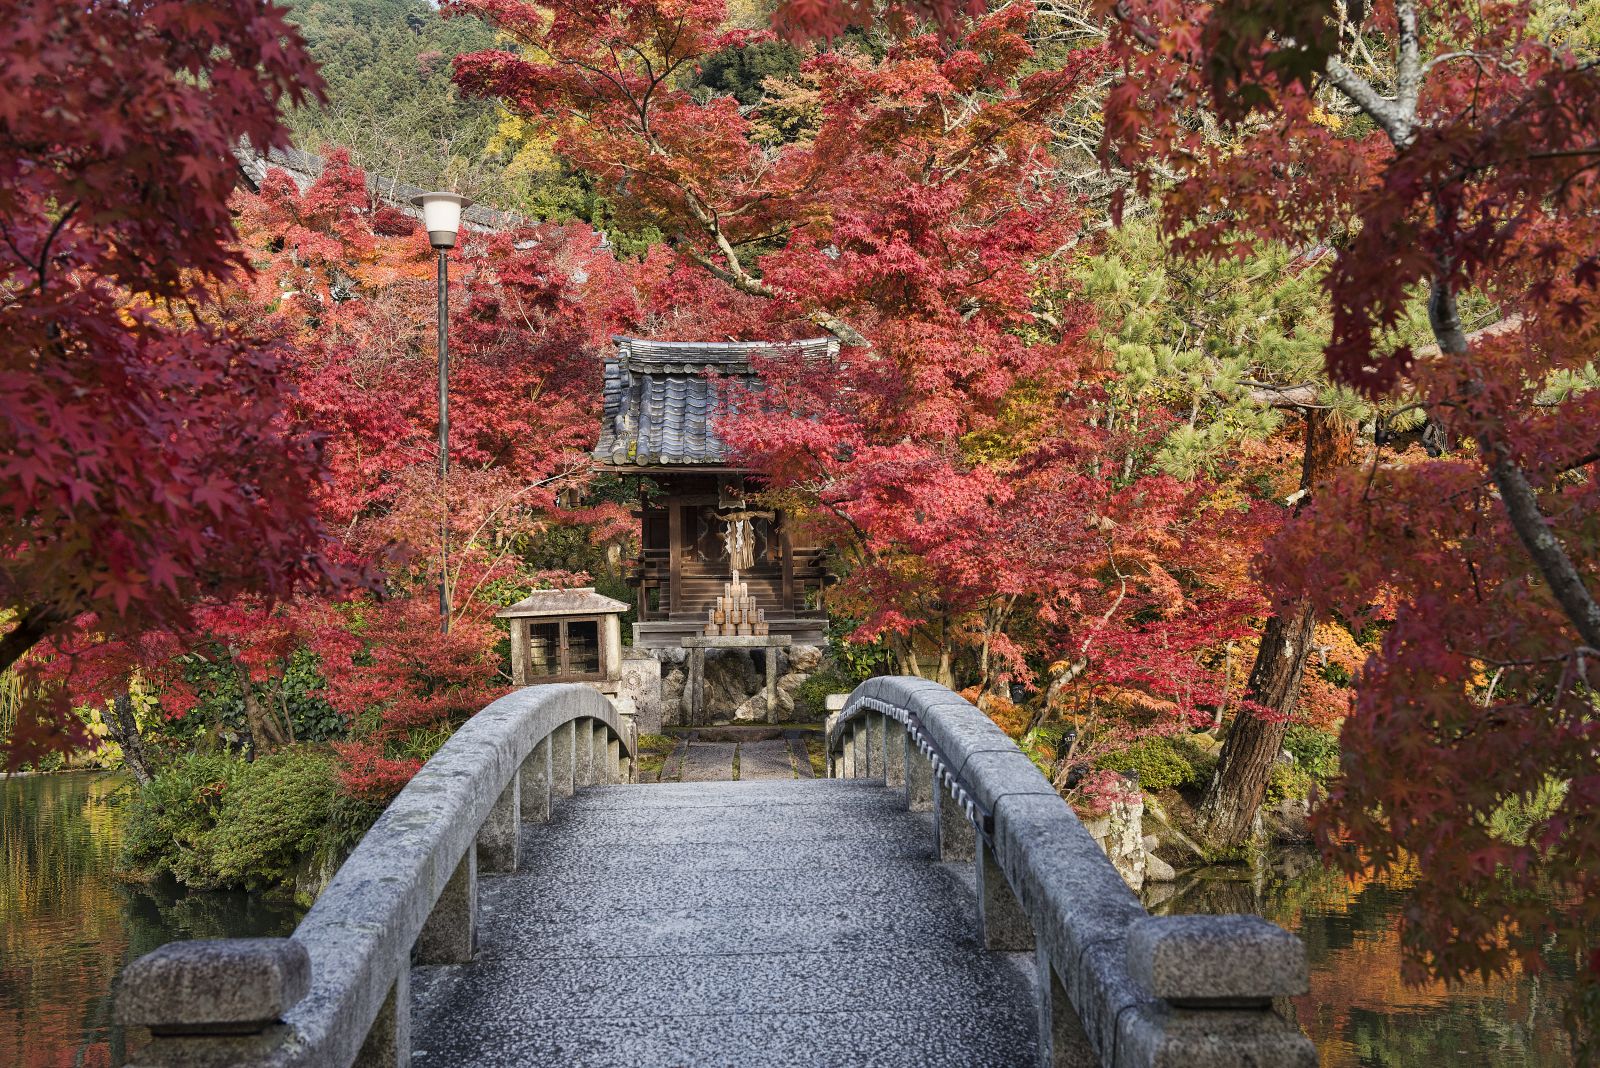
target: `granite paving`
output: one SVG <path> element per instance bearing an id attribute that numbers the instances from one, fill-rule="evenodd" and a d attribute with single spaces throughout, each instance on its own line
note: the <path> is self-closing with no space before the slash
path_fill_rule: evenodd
<path id="1" fill-rule="evenodd" d="M 792 780 L 796 777 L 789 744 L 785 738 L 742 743 L 739 748 L 738 781 Z"/>
<path id="2" fill-rule="evenodd" d="M 694 740 L 689 742 L 682 762 L 681 781 L 685 783 L 719 781 L 729 781 L 733 779 L 733 761 L 738 747 L 736 743 L 717 743 Z"/>
<path id="3" fill-rule="evenodd" d="M 880 783 L 793 779 L 596 787 L 558 803 L 550 823 L 524 825 L 522 870 L 510 875 L 482 876 L 478 954 L 469 965 L 416 968 L 413 973 L 413 1054 L 416 1065 L 713 1066 L 1021 1066 L 1037 1059 L 1030 957 L 985 952 L 977 938 L 972 880 L 967 867 L 935 863 L 929 814 L 907 812 Z"/>

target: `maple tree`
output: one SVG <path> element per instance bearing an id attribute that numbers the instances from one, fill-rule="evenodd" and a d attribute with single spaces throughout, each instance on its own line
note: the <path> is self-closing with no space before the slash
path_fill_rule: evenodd
<path id="1" fill-rule="evenodd" d="M 169 717 L 182 717 L 213 701 L 217 675 L 194 672 L 196 661 L 213 661 L 244 707 L 241 747 L 247 756 L 298 741 L 285 696 L 289 668 L 307 655 L 324 681 L 319 698 L 343 719 L 338 743 L 347 793 L 380 804 L 393 795 L 452 728 L 503 690 L 503 634 L 493 612 L 534 585 L 571 584 L 583 576 L 540 563 L 540 542 L 552 529 L 576 527 L 597 540 L 626 538 L 618 507 L 556 508 L 557 493 L 582 488 L 588 477 L 582 451 L 597 415 L 599 387 L 595 348 L 611 327 L 588 314 L 591 307 L 612 315 L 633 309 L 615 264 L 588 228 L 532 225 L 508 233 L 464 233 L 452 278 L 452 468 L 448 484 L 439 482 L 434 401 L 434 255 L 414 219 L 382 201 L 344 153 L 335 151 L 303 190 L 285 171 L 269 170 L 257 191 L 235 195 L 240 251 L 253 268 L 218 294 L 222 313 L 282 345 L 285 377 L 294 387 L 288 415 L 320 432 L 326 477 L 309 497 L 331 532 L 325 551 L 332 558 L 372 565 L 380 588 L 273 600 L 236 597 L 196 604 L 190 628 L 119 641 L 102 636 L 59 671 L 65 690 L 80 700 L 107 700 L 137 670 Z M 448 535 L 453 614 L 449 635 L 439 634 L 436 601 L 441 527 Z"/>
<path id="2" fill-rule="evenodd" d="M 279 107 L 316 96 L 321 84 L 282 8 L 246 0 L 206 3 L 154 0 L 109 5 L 48 0 L 15 9 L 0 28 L 0 361 L 0 498 L 5 516 L 0 553 L 0 669 L 88 615 L 100 631 L 117 634 L 188 626 L 196 599 L 256 593 L 279 598 L 306 584 L 345 578 L 322 553 L 323 529 L 311 503 L 320 466 L 315 440 L 286 410 L 281 349 L 215 317 L 213 288 L 242 269 L 227 203 L 237 174 L 231 151 L 243 138 L 260 147 L 284 143 Z M 9 740 L 12 763 L 81 741 L 64 705 L 34 703 Z"/>
<path id="3" fill-rule="evenodd" d="M 477 0 L 452 5 L 493 19 L 521 49 L 460 57 L 457 75 L 470 90 L 495 94 L 527 122 L 553 125 L 557 150 L 616 189 L 622 221 L 665 235 L 671 251 L 651 249 L 637 278 L 646 289 L 674 294 L 682 311 L 652 320 L 653 336 L 792 338 L 826 328 L 845 343 L 835 360 L 810 364 L 780 355 L 761 362 L 763 388 L 731 398 L 717 425 L 740 462 L 767 478 L 766 499 L 797 515 L 841 557 L 840 583 L 827 592 L 830 612 L 857 621 L 852 640 L 884 642 L 901 670 L 993 692 L 1009 680 L 1049 681 L 1041 712 L 1069 716 L 1080 729 L 1056 756 L 1061 776 L 1135 732 L 1170 732 L 1209 716 L 1224 688 L 1212 648 L 1247 631 L 1244 622 L 1260 605 L 1244 580 L 1243 547 L 1261 538 L 1248 501 L 1199 503 L 1210 492 L 1149 471 L 1145 460 L 1166 417 L 1154 410 L 1144 429 L 1103 419 L 1107 380 L 1085 331 L 1093 315 L 1082 299 L 1039 300 L 1084 229 L 1073 200 L 1052 187 L 1049 122 L 1103 73 L 1103 54 L 1090 47 L 1037 71 L 1025 4 L 963 22 L 956 37 L 908 36 L 878 58 L 845 45 L 804 55 L 792 79 L 767 78 L 758 102 L 742 107 L 691 79 L 711 59 L 763 46 L 760 34 L 721 30 L 721 5 L 640 4 L 621 10 L 578 1 L 551 5 Z M 1051 650 L 1072 651 L 1050 669 Z"/>
<path id="4" fill-rule="evenodd" d="M 1581 940 L 1595 929 L 1599 830 L 1588 816 L 1600 791 L 1588 666 L 1600 637 L 1600 612 L 1591 587 L 1600 555 L 1596 538 L 1593 365 L 1597 267 L 1595 119 L 1600 118 L 1600 70 L 1529 26 L 1527 5 L 1392 0 L 1345 19 L 1332 6 L 1124 2 L 1109 6 L 1120 20 L 1113 42 L 1127 75 L 1107 99 L 1107 154 L 1157 190 L 1146 159 L 1177 169 L 1178 181 L 1160 190 L 1165 227 L 1176 249 L 1193 256 L 1231 256 L 1262 239 L 1331 250 L 1325 286 L 1334 312 L 1326 359 L 1329 376 L 1378 397 L 1404 386 L 1446 430 L 1451 451 L 1423 462 L 1381 463 L 1337 477 L 1271 547 L 1265 572 L 1282 593 L 1354 615 L 1393 590 L 1395 621 L 1361 679 L 1356 712 L 1344 726 L 1345 770 L 1322 813 L 1331 855 L 1347 864 L 1392 867 L 1409 854 L 1419 865 L 1418 906 L 1407 922 L 1408 974 L 1452 977 L 1505 968 L 1514 951 L 1507 932 L 1532 935 L 1563 928 Z M 1550 779 L 1564 785 L 1564 799 L 1523 842 L 1494 835 L 1491 817 L 1510 799 L 1533 797 Z M 1207 107 L 1238 136 L 1233 152 L 1204 145 L 1182 114 Z M 1413 301 L 1425 301 L 1435 344 L 1419 347 L 1395 335 Z M 1494 310 L 1475 334 L 1461 320 L 1463 294 L 1480 295 Z M 1557 909 L 1518 893 L 1534 878 L 1563 888 Z M 1600 982 L 1600 951 L 1594 952 L 1587 979 Z M 1357 848 L 1332 849 L 1338 834 Z"/>
<path id="5" fill-rule="evenodd" d="M 302 192 L 283 172 L 270 172 L 257 195 L 239 197 L 241 240 L 258 267 L 255 286 L 234 296 L 237 315 L 263 314 L 292 332 L 298 407 L 306 420 L 325 431 L 330 479 L 318 503 L 345 551 L 362 558 L 386 556 L 384 597 L 340 604 L 313 598 L 284 611 L 295 641 L 316 653 L 328 682 L 327 701 L 357 729 L 341 746 L 347 787 L 357 795 L 383 801 L 403 784 L 447 728 L 488 703 L 500 688 L 501 633 L 492 618 L 509 594 L 541 583 L 571 584 L 581 576 L 541 569 L 527 557 L 550 526 L 586 524 L 598 538 L 622 537 L 620 511 L 614 506 L 562 512 L 554 506 L 558 491 L 580 489 L 589 479 L 582 453 L 597 415 L 599 387 L 595 348 L 611 327 L 587 311 L 624 308 L 619 271 L 588 228 L 535 225 L 507 233 L 464 234 L 451 286 L 451 476 L 442 486 L 437 473 L 436 411 L 428 383 L 433 367 L 433 254 L 412 220 L 376 198 L 363 173 L 335 151 L 317 180 Z M 448 535 L 453 615 L 449 635 L 439 635 L 432 591 L 437 585 L 441 520 Z"/>

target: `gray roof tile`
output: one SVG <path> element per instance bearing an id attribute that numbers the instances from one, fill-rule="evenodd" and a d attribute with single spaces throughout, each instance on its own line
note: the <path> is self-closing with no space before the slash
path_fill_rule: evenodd
<path id="1" fill-rule="evenodd" d="M 616 337 L 616 355 L 606 361 L 600 441 L 592 456 L 600 463 L 615 465 L 716 465 L 726 462 L 727 449 L 711 425 L 719 407 L 719 381 L 733 379 L 752 385 L 760 380 L 750 365 L 751 355 L 793 352 L 801 359 L 833 358 L 837 351 L 837 341 L 821 338 L 788 343 L 736 342 L 668 342 Z"/>

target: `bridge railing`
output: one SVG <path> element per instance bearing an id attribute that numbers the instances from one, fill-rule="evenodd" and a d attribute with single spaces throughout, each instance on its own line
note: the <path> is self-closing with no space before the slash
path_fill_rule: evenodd
<path id="1" fill-rule="evenodd" d="M 1035 953 L 1042 1065 L 1076 1068 L 1216 1068 L 1240 1066 L 1314 1068 L 1318 1056 L 1308 1039 L 1274 1010 L 1272 999 L 1306 993 L 1309 973 L 1301 940 L 1257 916 L 1150 917 L 1068 805 L 1015 743 L 973 705 L 935 682 L 907 677 L 881 677 L 863 682 L 829 723 L 827 743 L 830 775 L 884 780 L 887 787 L 903 791 L 910 809 L 932 812 L 936 853 L 941 860 L 974 864 L 980 935 L 989 949 Z"/>
<path id="2" fill-rule="evenodd" d="M 172 943 L 132 962 L 122 973 L 117 992 L 118 1022 L 149 1027 L 154 1039 L 129 1062 L 136 1068 L 195 1068 L 219 1066 L 402 1066 L 410 1063 L 409 976 L 411 965 L 469 962 L 476 945 L 478 872 L 514 871 L 519 861 L 520 822 L 548 820 L 552 801 L 581 787 L 627 780 L 634 742 L 609 700 L 583 685 L 546 685 L 520 689 L 490 704 L 459 729 L 405 787 L 349 856 L 290 938 L 205 940 Z"/>

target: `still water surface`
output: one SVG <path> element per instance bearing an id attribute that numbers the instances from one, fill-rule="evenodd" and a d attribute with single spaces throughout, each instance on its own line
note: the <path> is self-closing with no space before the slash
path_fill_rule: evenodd
<path id="1" fill-rule="evenodd" d="M 109 985 L 123 964 L 169 940 L 288 934 L 299 916 L 291 905 L 240 893 L 185 893 L 177 887 L 128 887 L 112 878 L 127 780 L 115 775 L 77 774 L 0 779 L 0 1067 L 120 1066 L 130 1039 L 110 1023 Z M 1398 918 L 1407 900 L 1404 886 L 1391 882 L 1353 883 L 1310 865 L 1300 875 L 1245 882 L 1196 875 L 1146 894 L 1154 910 L 1166 912 L 1260 912 L 1304 937 L 1312 966 L 1312 992 L 1293 1006 L 1300 1023 L 1318 1044 L 1325 1068 L 1435 1068 L 1472 1065 L 1499 1068 L 1564 1068 L 1572 1062 L 1560 1026 L 1561 999 L 1570 982 L 1558 978 L 1517 976 L 1463 989 L 1407 988 L 1399 982 Z"/>
<path id="2" fill-rule="evenodd" d="M 1299 934 L 1306 945 L 1311 974 L 1309 995 L 1294 999 L 1293 1016 L 1318 1047 L 1323 1068 L 1568 1068 L 1574 1061 L 1561 1021 L 1565 997 L 1573 985 L 1573 975 L 1513 976 L 1451 988 L 1438 984 L 1411 988 L 1400 982 L 1400 917 L 1409 900 L 1404 878 L 1353 882 L 1320 866 L 1312 856 L 1287 856 L 1279 861 L 1298 870 L 1296 875 L 1269 874 L 1252 881 L 1239 879 L 1240 869 L 1213 869 L 1183 876 L 1175 885 L 1146 887 L 1146 907 L 1162 913 L 1258 913 Z"/>
<path id="3" fill-rule="evenodd" d="M 78 773 L 0 778 L 0 1068 L 107 1068 L 124 1063 L 129 1038 L 111 1023 L 110 984 L 125 963 L 169 941 L 181 939 L 288 934 L 299 914 L 292 905 L 241 893 L 186 893 L 177 886 L 126 886 L 111 875 L 120 840 L 121 801 L 128 793 L 127 779 L 119 775 Z"/>

